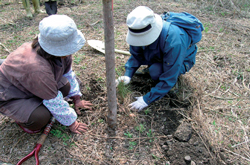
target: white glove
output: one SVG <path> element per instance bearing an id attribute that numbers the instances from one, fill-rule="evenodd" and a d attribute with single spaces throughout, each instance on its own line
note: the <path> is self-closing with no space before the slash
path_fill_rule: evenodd
<path id="1" fill-rule="evenodd" d="M 138 112 L 142 110 L 144 108 L 148 106 L 147 102 L 146 104 L 144 100 L 143 100 L 143 96 L 139 96 L 141 97 L 134 97 L 138 100 L 128 105 L 132 108 L 129 109 L 134 109 L 138 110 Z"/>
<path id="2" fill-rule="evenodd" d="M 127 76 L 121 76 L 117 79 L 116 80 L 115 82 L 117 87 L 120 82 L 121 82 L 125 83 L 123 84 L 126 85 L 130 82 L 131 78 Z"/>

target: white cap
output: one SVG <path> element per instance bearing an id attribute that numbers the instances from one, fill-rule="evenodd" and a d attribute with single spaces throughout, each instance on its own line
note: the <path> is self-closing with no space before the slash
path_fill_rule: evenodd
<path id="1" fill-rule="evenodd" d="M 39 29 L 40 33 L 38 36 L 38 41 L 41 47 L 48 53 L 54 56 L 65 56 L 70 55 L 78 51 L 84 45 L 86 41 L 81 31 L 77 29 L 75 22 L 69 17 L 65 15 L 51 15 L 51 16 L 44 18 L 39 24 Z"/>
<path id="2" fill-rule="evenodd" d="M 145 46 L 150 44 L 154 42 L 159 36 L 162 30 L 163 23 L 160 15 L 156 14 L 149 8 L 145 6 L 140 6 L 136 8 L 127 16 L 127 21 L 128 31 L 126 40 L 129 45 L 136 46 Z"/>

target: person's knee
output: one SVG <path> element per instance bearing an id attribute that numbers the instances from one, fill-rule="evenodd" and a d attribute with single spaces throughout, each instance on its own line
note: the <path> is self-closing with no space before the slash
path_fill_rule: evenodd
<path id="1" fill-rule="evenodd" d="M 162 67 L 163 67 L 161 63 L 156 63 L 152 64 L 149 68 L 149 73 L 152 79 L 156 81 L 158 80 L 163 71 Z"/>
<path id="2" fill-rule="evenodd" d="M 25 127 L 31 130 L 37 130 L 41 129 L 47 125 L 50 120 L 51 116 L 51 114 L 47 108 L 43 105 L 41 105 L 35 109 L 32 113 L 29 118 L 28 123 L 25 124 Z"/>

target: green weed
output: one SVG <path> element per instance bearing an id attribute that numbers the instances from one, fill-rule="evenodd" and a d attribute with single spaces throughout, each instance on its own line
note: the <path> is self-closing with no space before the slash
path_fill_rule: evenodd
<path id="1" fill-rule="evenodd" d="M 215 119 L 212 123 L 212 125 L 216 126 L 216 124 Z"/>
<path id="2" fill-rule="evenodd" d="M 133 136 L 133 134 L 132 134 L 128 132 L 129 133 L 125 133 L 123 134 L 129 138 L 132 138 Z"/>
<path id="3" fill-rule="evenodd" d="M 5 56 L 0 57 L 0 59 L 6 59 L 7 58 L 6 54 Z"/>
<path id="4" fill-rule="evenodd" d="M 76 76 L 80 77 L 81 73 L 80 75 L 80 72 L 77 71 L 75 72 Z"/>
<path id="5" fill-rule="evenodd" d="M 100 123 L 104 123 L 104 119 L 98 119 L 99 124 Z"/>
<path id="6" fill-rule="evenodd" d="M 62 131 L 58 129 L 54 129 L 52 128 L 50 132 L 52 135 L 57 137 L 58 138 L 63 140 L 63 143 L 64 145 L 68 145 L 68 143 L 67 143 L 71 137 L 71 136 L 66 133 L 65 133 Z M 60 129 L 65 130 L 66 127 L 65 126 L 61 126 Z"/>
<path id="7" fill-rule="evenodd" d="M 137 144 L 137 142 L 131 141 L 129 143 L 129 150 L 132 150 Z"/>
<path id="8" fill-rule="evenodd" d="M 101 77 L 100 76 L 97 80 L 97 81 L 102 82 L 104 82 L 104 79 Z"/>
<path id="9" fill-rule="evenodd" d="M 137 125 L 135 129 L 140 132 L 141 132 L 141 133 L 145 131 L 146 129 L 143 124 L 140 124 L 138 127 Z"/>
<path id="10" fill-rule="evenodd" d="M 73 62 L 78 65 L 79 63 L 80 65 L 80 62 L 85 58 L 84 55 L 86 54 L 80 54 L 82 55 L 78 55 L 74 57 Z"/>
<path id="11" fill-rule="evenodd" d="M 208 23 L 204 23 L 204 32 L 208 33 L 206 32 L 208 32 L 210 27 L 212 27 L 212 24 Z"/>
<path id="12" fill-rule="evenodd" d="M 83 70 L 87 68 L 86 65 L 84 65 L 80 67 L 82 68 L 80 69 L 84 69 Z"/>
<path id="13" fill-rule="evenodd" d="M 153 134 L 151 129 L 150 128 L 148 132 L 147 133 L 148 138 L 149 137 L 153 137 L 154 136 L 154 132 Z"/>
<path id="14" fill-rule="evenodd" d="M 160 158 L 153 154 L 152 155 L 153 159 L 157 159 L 156 160 L 160 159 Z"/>
<path id="15" fill-rule="evenodd" d="M 117 89 L 117 93 L 121 100 L 123 101 L 130 92 L 131 94 L 131 91 L 129 89 L 129 85 L 126 85 L 122 82 L 118 84 Z"/>
<path id="16" fill-rule="evenodd" d="M 149 108 L 145 109 L 147 110 L 144 110 L 145 115 L 148 115 L 150 112 Z"/>
<path id="17" fill-rule="evenodd" d="M 150 139 L 149 142 L 153 142 L 154 141 L 153 136 L 154 138 L 154 134 L 150 128 L 148 132 L 147 131 L 147 136 L 151 138 Z"/>

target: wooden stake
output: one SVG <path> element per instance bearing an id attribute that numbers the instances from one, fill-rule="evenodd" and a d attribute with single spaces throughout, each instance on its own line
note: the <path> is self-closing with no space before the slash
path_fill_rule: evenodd
<path id="1" fill-rule="evenodd" d="M 111 128 L 110 132 L 114 137 L 115 133 L 115 129 L 117 125 L 117 102 L 116 95 L 115 74 L 115 64 L 114 43 L 114 35 L 113 14 L 113 5 L 112 0 L 103 0 L 104 29 L 105 39 L 105 52 L 106 72 L 106 82 L 107 86 L 108 106 L 108 124 L 109 128 Z"/>

